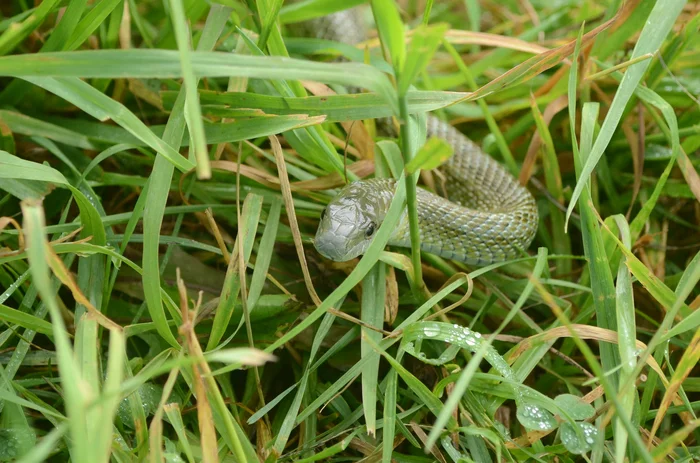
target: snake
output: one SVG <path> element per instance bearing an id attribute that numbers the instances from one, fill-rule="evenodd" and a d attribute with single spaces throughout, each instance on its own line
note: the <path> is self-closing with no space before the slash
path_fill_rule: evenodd
<path id="1" fill-rule="evenodd" d="M 417 188 L 416 197 L 420 250 L 432 254 L 469 265 L 486 265 L 510 260 L 523 256 L 534 238 L 539 220 L 537 205 L 534 197 L 505 167 L 485 153 L 479 146 L 457 128 L 429 113 L 426 119 L 426 137 L 439 137 L 451 145 L 453 152 L 449 159 L 436 169 L 444 182 L 444 197 L 421 187 Z M 338 262 L 349 261 L 365 253 L 386 216 L 396 189 L 396 180 L 388 178 L 371 178 L 351 182 L 341 189 L 323 209 L 313 243 L 316 250 L 327 259 Z M 303 27 L 317 38 L 353 44 L 365 39 L 366 29 L 360 9 L 354 8 L 306 21 Z M 392 231 L 387 244 L 396 247 L 411 247 L 408 212 L 405 206 L 398 224 Z"/>

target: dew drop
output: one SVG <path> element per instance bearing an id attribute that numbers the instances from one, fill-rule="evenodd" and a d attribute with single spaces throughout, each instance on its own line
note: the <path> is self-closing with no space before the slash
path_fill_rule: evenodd
<path id="1" fill-rule="evenodd" d="M 432 338 L 432 337 L 436 337 L 440 332 L 439 328 L 432 326 L 427 326 L 429 327 L 425 327 L 424 332 L 425 336 Z"/>

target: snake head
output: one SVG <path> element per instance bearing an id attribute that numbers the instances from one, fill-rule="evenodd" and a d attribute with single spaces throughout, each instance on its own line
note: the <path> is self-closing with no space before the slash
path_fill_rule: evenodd
<path id="1" fill-rule="evenodd" d="M 315 247 L 320 254 L 331 260 L 341 262 L 350 260 L 362 254 L 366 251 L 385 216 L 386 204 L 386 198 L 381 197 L 370 181 L 356 181 L 346 186 L 328 205 L 321 214 L 321 218 L 314 242 Z"/>

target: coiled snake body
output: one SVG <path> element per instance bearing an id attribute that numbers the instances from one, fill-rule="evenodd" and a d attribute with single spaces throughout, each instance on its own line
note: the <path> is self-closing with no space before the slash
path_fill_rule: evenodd
<path id="1" fill-rule="evenodd" d="M 537 230 L 538 214 L 536 203 L 529 191 L 518 183 L 514 177 L 458 130 L 433 116 L 427 117 L 427 135 L 441 137 L 453 146 L 454 154 L 440 169 L 445 179 L 446 199 L 419 187 L 417 197 L 421 250 L 473 265 L 483 265 L 517 258 L 529 246 Z M 319 253 L 334 261 L 347 261 L 364 253 L 387 212 L 395 190 L 395 180 L 375 178 L 351 183 L 341 190 L 322 213 L 314 244 Z M 356 10 L 349 10 L 309 22 L 306 26 L 318 37 L 347 42 L 358 42 L 363 27 Z M 402 247 L 411 247 L 407 214 L 405 211 L 399 223 L 387 244 Z"/>

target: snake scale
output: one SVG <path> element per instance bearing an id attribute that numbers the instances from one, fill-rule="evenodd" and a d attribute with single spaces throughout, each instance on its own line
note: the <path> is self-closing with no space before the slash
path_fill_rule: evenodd
<path id="1" fill-rule="evenodd" d="M 476 144 L 455 128 L 432 115 L 427 116 L 427 135 L 443 138 L 453 147 L 454 155 L 439 168 L 445 180 L 446 199 L 422 188 L 418 188 L 417 199 L 421 250 L 471 265 L 483 265 L 517 258 L 528 248 L 536 233 L 538 222 L 538 210 L 533 196 L 501 165 L 482 151 Z M 365 252 L 386 215 L 395 190 L 395 179 L 374 178 L 350 183 L 337 194 L 323 211 L 314 242 L 315 247 L 320 254 L 334 261 L 347 261 Z M 332 14 L 307 22 L 303 28 L 317 37 L 351 44 L 364 40 L 366 29 L 358 8 Z M 387 244 L 402 247 L 411 247 L 407 211 L 404 212 L 399 223 Z"/>

